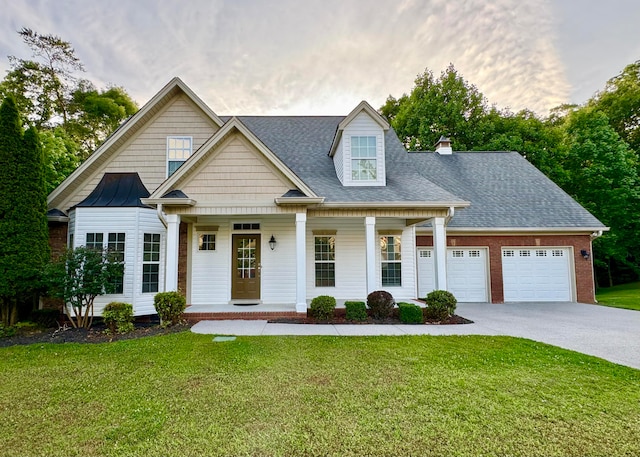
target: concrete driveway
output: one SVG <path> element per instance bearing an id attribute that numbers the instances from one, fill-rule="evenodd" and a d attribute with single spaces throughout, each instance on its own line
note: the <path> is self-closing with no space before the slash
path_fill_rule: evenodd
<path id="1" fill-rule="evenodd" d="M 339 336 L 428 334 L 433 335 L 503 335 L 527 338 L 598 357 L 620 364 L 640 369 L 640 312 L 579 303 L 520 303 L 500 304 L 478 303 L 459 303 L 456 313 L 474 321 L 475 324 L 438 326 L 430 325 L 320 325 L 276 324 L 265 321 L 245 321 L 241 320 L 219 321 L 201 321 L 191 328 L 196 333 L 227 335 L 330 335 Z"/>
<path id="2" fill-rule="evenodd" d="M 627 310 L 602 306 L 576 303 L 548 303 L 472 304 L 460 303 L 457 309 L 457 313 L 475 322 L 474 326 L 481 328 L 483 334 L 506 335 L 527 338 L 598 357 L 620 364 L 640 369 L 640 311 Z"/>

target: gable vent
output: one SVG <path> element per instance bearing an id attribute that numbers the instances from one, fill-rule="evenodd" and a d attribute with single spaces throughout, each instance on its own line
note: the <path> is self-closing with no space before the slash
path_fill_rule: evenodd
<path id="1" fill-rule="evenodd" d="M 436 142 L 435 147 L 435 151 L 440 154 L 443 155 L 448 155 L 452 154 L 451 140 L 445 136 L 441 136 L 439 140 Z"/>

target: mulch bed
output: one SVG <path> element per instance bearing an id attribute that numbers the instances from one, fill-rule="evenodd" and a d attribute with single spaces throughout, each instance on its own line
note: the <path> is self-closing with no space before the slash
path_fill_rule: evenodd
<path id="1" fill-rule="evenodd" d="M 309 316 L 305 317 L 288 317 L 276 318 L 268 320 L 269 323 L 283 323 L 306 324 L 356 324 L 360 325 L 377 324 L 385 324 L 389 325 L 398 324 L 403 324 L 400 320 L 398 314 L 398 308 L 394 309 L 393 315 L 390 318 L 381 320 L 370 317 L 364 321 L 352 321 L 346 319 L 346 310 L 341 308 L 335 310 L 333 318 L 327 321 L 319 321 L 314 318 Z M 474 322 L 458 315 L 453 315 L 444 321 L 427 320 L 424 325 L 445 325 L 470 324 Z"/>
<path id="2" fill-rule="evenodd" d="M 21 332 L 12 337 L 0 338 L 0 347 L 19 345 L 50 343 L 100 343 L 133 339 L 149 336 L 169 334 L 183 331 L 190 328 L 190 324 L 185 324 L 177 325 L 165 328 L 161 328 L 158 322 L 136 322 L 134 331 L 128 333 L 111 335 L 105 333 L 105 326 L 99 323 L 94 325 L 89 329 L 75 328 L 69 326 L 58 329 L 44 329 Z"/>

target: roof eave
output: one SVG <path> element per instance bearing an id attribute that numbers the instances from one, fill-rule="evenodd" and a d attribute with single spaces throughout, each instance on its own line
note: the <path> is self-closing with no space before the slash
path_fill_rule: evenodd
<path id="1" fill-rule="evenodd" d="M 280 206 L 295 205 L 313 205 L 322 204 L 324 201 L 324 197 L 276 197 L 274 200 L 276 204 Z"/>
<path id="2" fill-rule="evenodd" d="M 321 206 L 328 208 L 391 208 L 395 209 L 404 208 L 412 209 L 419 208 L 444 208 L 448 209 L 452 207 L 457 208 L 465 208 L 470 206 L 470 202 L 462 201 L 449 202 L 445 201 L 428 202 L 420 201 L 395 201 L 385 202 L 375 201 L 373 202 L 326 202 Z"/>
<path id="3" fill-rule="evenodd" d="M 196 205 L 197 201 L 193 199 L 177 198 L 143 198 L 140 199 L 143 204 L 153 206 L 161 205 L 166 206 L 183 206 L 192 207 Z"/>

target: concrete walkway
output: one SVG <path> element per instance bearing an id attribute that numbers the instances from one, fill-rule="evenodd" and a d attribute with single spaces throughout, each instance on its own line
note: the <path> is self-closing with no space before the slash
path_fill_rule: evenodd
<path id="1" fill-rule="evenodd" d="M 268 323 L 264 320 L 255 321 L 245 320 L 201 321 L 192 327 L 194 333 L 225 335 L 322 335 L 345 336 L 402 335 L 503 335 L 527 338 L 598 357 L 620 364 L 640 369 L 640 312 L 578 303 L 520 303 L 514 304 L 460 303 L 455 313 L 474 321 L 474 324 L 441 326 L 433 325 L 324 325 Z"/>

